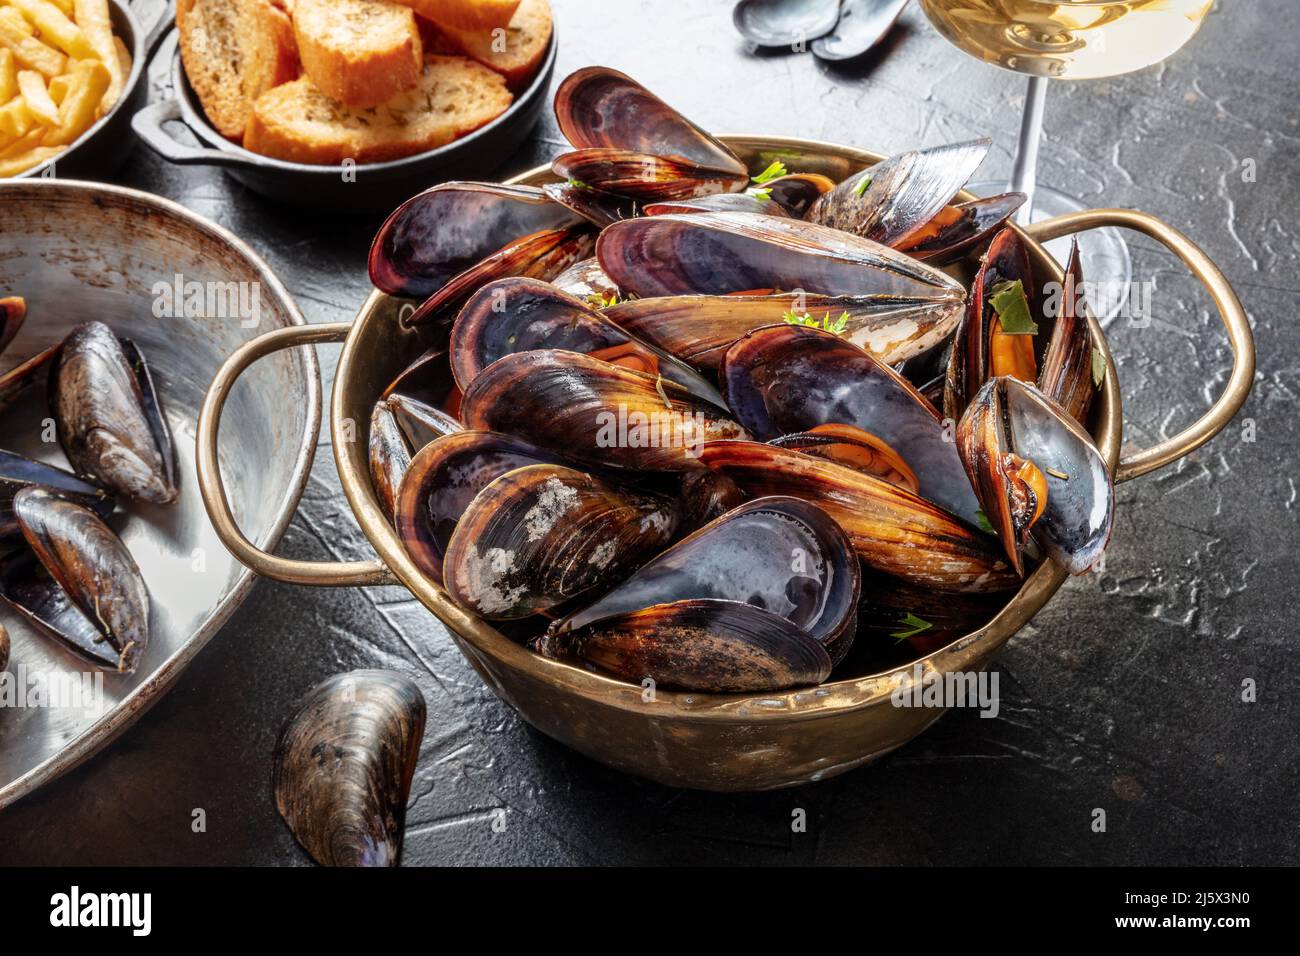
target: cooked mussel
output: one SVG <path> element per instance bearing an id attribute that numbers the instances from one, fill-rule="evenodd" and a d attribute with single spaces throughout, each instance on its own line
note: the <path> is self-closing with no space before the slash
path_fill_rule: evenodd
<path id="1" fill-rule="evenodd" d="M 621 292 L 616 285 L 604 272 L 595 256 L 576 263 L 550 281 L 555 287 L 575 297 L 594 304 L 598 302 L 602 305 L 616 303 L 621 297 Z"/>
<path id="2" fill-rule="evenodd" d="M 44 487 L 67 499 L 92 510 L 102 518 L 106 518 L 113 512 L 115 504 L 113 496 L 104 489 L 60 468 L 8 451 L 0 450 L 0 546 L 21 541 L 22 537 L 14 507 L 15 496 L 23 489 L 29 487 Z"/>
<path id="3" fill-rule="evenodd" d="M 872 568 L 941 591 L 992 592 L 1016 587 L 1019 579 L 1000 554 L 995 540 L 929 501 L 891 483 L 830 460 L 764 443 L 736 441 L 714 441 L 704 444 L 699 458 L 707 467 L 723 472 L 751 496 L 788 495 L 817 504 L 843 528 L 863 562 Z"/>
<path id="4" fill-rule="evenodd" d="M 463 430 L 459 420 L 445 410 L 427 404 L 415 398 L 402 394 L 391 394 L 383 402 L 410 448 L 417 451 L 437 438 Z M 460 402 L 458 391 L 456 402 Z"/>
<path id="5" fill-rule="evenodd" d="M 47 348 L 0 375 L 0 410 L 6 408 L 29 386 L 39 381 L 48 381 L 48 376 L 41 375 L 59 354 L 60 346 L 56 344 Z"/>
<path id="6" fill-rule="evenodd" d="M 807 431 L 784 435 L 771 440 L 772 444 L 785 448 L 793 448 L 815 456 L 825 458 L 883 479 L 915 493 L 919 491 L 919 483 L 914 472 L 899 453 L 879 438 L 855 426 L 836 423 L 815 425 Z"/>
<path id="7" fill-rule="evenodd" d="M 859 566 L 848 538 L 826 512 L 808 502 L 788 497 L 767 497 L 745 503 L 714 520 L 657 556 L 596 602 L 552 625 L 552 636 L 603 628 L 604 621 L 656 606 L 663 607 L 677 601 L 712 600 L 748 604 L 776 614 L 824 646 L 834 663 L 842 660 L 853 640 L 860 587 Z M 672 683 L 682 687 L 683 674 Z"/>
<path id="8" fill-rule="evenodd" d="M 645 204 L 667 201 L 678 201 L 724 193 L 743 186 L 748 177 L 733 170 L 713 170 L 680 158 L 648 154 L 613 148 L 589 148 L 564 153 L 552 160 L 551 169 L 558 176 L 580 189 L 585 187 Z"/>
<path id="9" fill-rule="evenodd" d="M 4 671 L 8 664 L 10 652 L 10 640 L 7 629 L 0 623 L 0 671 Z"/>
<path id="10" fill-rule="evenodd" d="M 791 173 L 764 182 L 761 187 L 771 201 L 778 204 L 789 216 L 800 219 L 804 218 L 814 202 L 822 195 L 832 190 L 836 184 L 829 177 L 815 173 Z"/>
<path id="11" fill-rule="evenodd" d="M 701 443 L 716 438 L 748 437 L 722 408 L 691 393 L 677 383 L 617 366 L 581 353 L 547 350 L 513 353 L 493 363 L 472 379 L 460 408 L 466 428 L 511 433 L 590 465 L 637 471 L 686 471 L 701 468 L 697 456 Z"/>
<path id="12" fill-rule="evenodd" d="M 389 522 L 394 522 L 398 492 L 403 478 L 410 465 L 411 451 L 390 406 L 381 400 L 373 406 L 370 423 L 368 457 L 372 483 L 382 511 Z"/>
<path id="13" fill-rule="evenodd" d="M 487 366 L 508 354 L 539 349 L 554 349 L 582 352 L 610 363 L 676 382 L 707 401 L 722 405 L 722 400 L 715 387 L 690 366 L 668 354 L 634 338 L 587 303 L 536 279 L 511 278 L 489 283 L 472 296 L 461 311 L 453 327 L 450 345 L 451 369 L 462 390 Z"/>
<path id="14" fill-rule="evenodd" d="M 989 520 L 1017 571 L 1022 570 L 1022 552 L 1030 533 L 1053 561 L 1074 575 L 1089 569 L 1101 556 L 1111 533 L 1114 501 L 1113 483 L 1105 463 L 1090 437 L 1063 408 L 1043 395 L 1036 387 L 1007 375 L 987 381 L 958 424 L 957 437 L 962 459 Z"/>
<path id="15" fill-rule="evenodd" d="M 169 431 L 144 358 L 131 342 L 119 339 L 104 323 L 90 322 L 75 327 L 62 344 L 50 382 L 50 402 L 62 448 L 75 471 L 124 496 L 157 504 L 169 504 L 179 496 L 176 459 Z"/>
<path id="16" fill-rule="evenodd" d="M 394 866 L 398 862 L 402 841 L 406 806 L 424 732 L 427 704 L 416 683 L 399 673 L 381 670 L 359 670 L 331 677 L 311 690 L 298 704 L 278 737 L 273 757 L 272 782 L 277 809 L 301 845 L 323 866 Z"/>
<path id="17" fill-rule="evenodd" d="M 927 224 L 910 235 L 898 248 L 914 258 L 938 265 L 943 265 L 954 261 L 985 241 L 1004 226 L 1027 199 L 1026 193 L 1012 192 L 945 207 Z"/>
<path id="18" fill-rule="evenodd" d="M 643 212 L 650 216 L 674 213 L 707 212 L 743 212 L 784 217 L 790 216 L 785 207 L 771 200 L 749 192 L 737 193 L 721 193 L 669 200 L 662 199 L 647 203 Z"/>
<path id="19" fill-rule="evenodd" d="M 17 525 L 30 549 L 14 551 L 0 563 L 0 595 L 20 613 L 90 661 L 126 674 L 134 671 L 148 644 L 150 599 L 139 569 L 124 544 L 96 513 L 52 491 L 34 486 L 21 489 L 12 501 Z"/>
<path id="20" fill-rule="evenodd" d="M 826 331 L 803 326 L 783 325 L 759 329 L 736 342 L 726 353 L 721 374 L 724 394 L 735 418 L 753 436 L 764 441 L 804 432 L 826 424 L 851 425 L 884 443 L 903 463 L 919 484 L 919 494 L 966 520 L 975 521 L 979 506 L 950 437 L 938 412 L 905 379 L 861 349 Z"/>
<path id="21" fill-rule="evenodd" d="M 1094 396 L 1105 376 L 1104 354 L 1093 343 L 1088 320 L 1078 245 L 1076 240 L 1067 261 L 1059 302 L 1050 338 L 1044 353 L 1037 386 L 1045 396 L 1063 407 L 1072 418 L 1085 427 Z"/>
<path id="22" fill-rule="evenodd" d="M 578 181 L 568 181 L 543 185 L 542 189 L 549 198 L 573 211 L 601 230 L 608 225 L 626 218 L 631 218 L 640 214 L 640 203 L 635 199 L 610 193 Z"/>
<path id="23" fill-rule="evenodd" d="M 558 465 L 538 464 L 511 471 L 491 482 L 472 500 L 451 533 L 443 563 L 443 581 L 449 593 L 460 605 L 485 618 L 502 620 L 522 617 L 549 609 L 618 579 L 669 543 L 677 520 L 672 500 L 616 487 L 591 475 Z"/>

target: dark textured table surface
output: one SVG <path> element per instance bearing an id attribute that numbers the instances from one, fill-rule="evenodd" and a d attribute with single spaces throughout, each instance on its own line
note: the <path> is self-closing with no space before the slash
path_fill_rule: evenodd
<path id="1" fill-rule="evenodd" d="M 1118 489 L 1118 521 L 1103 573 L 1074 578 L 1000 654 L 1001 714 L 991 721 L 961 710 L 880 763 L 815 786 L 750 796 L 675 791 L 607 770 L 534 732 L 484 687 L 434 618 L 400 589 L 314 590 L 264 582 L 161 702 L 116 743 L 82 767 L 0 813 L 0 862 L 39 864 L 302 864 L 308 861 L 274 811 L 268 783 L 273 738 L 291 703 L 322 677 L 354 667 L 385 666 L 408 673 L 423 685 L 431 713 L 408 815 L 405 864 L 765 863 L 958 864 L 1001 863 L 1300 863 L 1300 660 L 1295 652 L 1297 478 L 1291 474 L 1300 433 L 1300 363 L 1294 306 L 1300 294 L 1300 112 L 1295 99 L 1293 0 L 1223 2 L 1189 46 L 1167 64 L 1112 80 L 1052 86 L 1039 177 L 1094 204 L 1145 209 L 1192 235 L 1222 267 L 1251 313 L 1261 359 L 1254 391 L 1237 423 L 1185 462 Z M 958 55 L 911 8 L 881 54 L 832 68 L 807 55 L 749 56 L 731 28 L 727 0 L 555 0 L 562 42 L 556 78 L 592 62 L 624 69 L 715 132 L 778 132 L 894 151 L 989 133 L 997 144 L 980 176 L 1006 175 L 1022 102 L 1023 80 Z M 170 167 L 140 146 L 117 181 L 173 198 L 235 230 L 274 266 L 311 321 L 349 320 L 369 290 L 363 257 L 374 223 L 294 211 L 253 195 L 214 169 Z M 1228 375 L 1230 351 L 1204 296 L 1173 257 L 1145 241 L 1133 242 L 1136 278 L 1154 280 L 1154 322 L 1142 329 L 1119 320 L 1109 329 L 1126 399 L 1126 444 L 1139 447 L 1167 437 L 1196 417 Z M 361 557 L 369 549 L 350 518 L 324 443 L 302 507 L 280 550 L 299 558 Z M 501 175 L 542 163 L 565 146 L 548 116 L 520 154 L 504 159 Z M 1093 808 L 1107 810 L 1107 832 L 1092 832 Z M 794 809 L 807 811 L 807 833 L 791 832 Z M 193 809 L 206 811 L 206 833 L 191 831 Z M 1244 680 L 1257 683 L 1257 701 L 1242 701 Z M 336 350 L 322 350 L 327 389 Z"/>

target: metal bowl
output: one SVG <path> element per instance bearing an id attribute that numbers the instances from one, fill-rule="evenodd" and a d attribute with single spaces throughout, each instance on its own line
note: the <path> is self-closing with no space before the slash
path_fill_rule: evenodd
<path id="1" fill-rule="evenodd" d="M 411 304 L 374 292 L 351 323 L 271 334 L 235 354 L 214 382 L 199 421 L 200 484 L 217 532 L 240 560 L 266 576 L 310 585 L 403 584 L 442 621 L 486 683 L 539 730 L 606 764 L 673 786 L 725 791 L 770 789 L 824 779 L 868 762 L 911 740 L 941 715 L 942 710 L 893 707 L 891 691 L 914 683 L 913 664 L 889 672 L 849 675 L 814 688 L 758 696 L 658 692 L 654 701 L 644 700 L 641 687 L 537 656 L 454 604 L 443 589 L 419 573 L 382 514 L 368 475 L 367 450 L 370 409 L 381 390 L 428 345 L 429 333 L 401 327 L 397 313 Z M 216 479 L 216 430 L 225 396 L 240 373 L 256 358 L 305 341 L 345 340 L 335 379 L 330 416 L 336 462 L 345 496 L 380 560 L 339 564 L 292 562 L 257 551 L 243 538 L 224 505 Z M 1061 279 L 1061 269 L 1040 243 L 1087 228 L 1122 226 L 1142 231 L 1168 246 L 1200 278 L 1218 306 L 1235 352 L 1236 364 L 1222 395 L 1200 421 L 1168 441 L 1121 461 L 1121 398 L 1114 363 L 1106 350 L 1108 372 L 1095 413 L 1094 437 L 1118 481 L 1130 479 L 1186 455 L 1224 427 L 1244 400 L 1253 376 L 1254 350 L 1244 311 L 1218 269 L 1185 237 L 1144 213 L 1102 209 L 1038 223 L 1026 232 L 1037 275 Z M 977 670 L 1056 593 L 1066 576 L 1048 562 L 1029 576 L 1017 594 L 991 623 L 921 660 L 923 681 L 945 672 Z M 757 172 L 777 156 L 799 171 L 821 171 L 838 180 L 883 158 L 866 150 L 796 139 L 747 136 L 722 138 Z M 511 181 L 537 184 L 554 179 L 544 166 Z M 1091 323 L 1096 341 L 1105 342 L 1099 325 Z"/>
<path id="2" fill-rule="evenodd" d="M 103 674 L 102 706 L 0 707 L 0 807 L 82 762 L 136 720 L 162 694 L 247 595 L 256 578 L 223 549 L 203 509 L 193 463 L 196 419 L 207 385 L 230 354 L 265 330 L 302 327 L 305 319 L 266 263 L 230 232 L 168 200 L 125 188 L 70 181 L 37 179 L 0 182 L 0 294 L 22 294 L 29 303 L 28 319 L 0 360 L 5 370 L 59 340 L 76 324 L 96 318 L 136 341 L 148 358 L 176 443 L 182 487 L 179 503 L 167 508 L 132 508 L 112 519 L 141 568 L 153 601 L 151 642 L 134 675 Z M 311 349 L 284 352 L 249 376 L 230 401 L 223 456 L 232 502 L 241 522 L 264 547 L 274 547 L 288 523 L 306 481 L 316 443 L 320 412 L 319 369 Z M 28 626 L 9 607 L 0 607 L 0 618 L 13 639 L 7 678 L 20 695 L 34 678 L 50 688 L 57 679 L 81 677 L 93 668 Z M 157 317 L 160 288 L 174 287 L 178 276 L 186 283 L 246 283 L 250 302 L 256 288 L 257 319 Z M 0 446 L 67 467 L 56 444 L 42 441 L 43 421 L 48 415 L 43 388 L 35 387 L 5 412 Z"/>
<path id="3" fill-rule="evenodd" d="M 174 32 L 168 36 L 156 57 L 163 62 L 170 60 L 173 97 L 153 104 L 136 113 L 131 125 L 150 148 L 177 165 L 209 165 L 222 167 L 232 177 L 257 193 L 285 202 L 317 209 L 361 212 L 388 211 L 409 196 L 442 179 L 489 174 L 513 153 L 539 120 L 555 62 L 558 42 L 555 32 L 535 76 L 504 113 L 478 130 L 438 148 L 389 162 L 356 165 L 345 179 L 339 167 L 290 162 L 253 153 L 223 137 L 206 118 L 198 98 L 185 75 Z M 180 121 L 205 145 L 196 147 L 175 139 L 168 125 Z"/>
<path id="4" fill-rule="evenodd" d="M 50 176 L 52 167 L 61 178 L 102 178 L 112 176 L 121 166 L 135 145 L 131 132 L 131 118 L 147 100 L 148 86 L 144 81 L 147 62 L 171 20 L 171 2 L 163 4 L 148 29 L 143 28 L 126 0 L 108 0 L 109 12 L 114 34 L 119 37 L 131 53 L 132 66 L 119 98 L 111 110 L 97 121 L 65 150 L 46 162 L 33 167 L 11 178 L 16 179 Z"/>

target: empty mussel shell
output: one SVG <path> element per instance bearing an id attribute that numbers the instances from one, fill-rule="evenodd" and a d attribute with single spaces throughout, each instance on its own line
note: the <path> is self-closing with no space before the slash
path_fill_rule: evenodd
<path id="1" fill-rule="evenodd" d="M 1073 575 L 1084 572 L 1101 557 L 1112 530 L 1114 501 L 1113 483 L 1105 463 L 1092 440 L 1063 408 L 1045 397 L 1036 387 L 1006 375 L 987 381 L 958 425 L 958 441 L 966 466 L 991 524 L 998 532 L 1012 561 L 1020 568 L 1019 553 L 1029 532 L 1053 561 Z"/>
<path id="2" fill-rule="evenodd" d="M 120 539 L 95 512 L 40 486 L 19 490 L 12 504 L 21 533 L 31 550 L 13 552 L 0 567 L 0 593 L 15 609 L 94 663 L 126 673 L 132 672 L 148 645 L 150 597 L 137 565 Z"/>
<path id="3" fill-rule="evenodd" d="M 1088 319 L 1078 244 L 1076 239 L 1072 244 L 1051 335 L 1044 353 L 1037 386 L 1045 396 L 1063 407 L 1074 420 L 1085 427 L 1093 399 L 1105 375 L 1104 355 L 1093 343 Z"/>
<path id="4" fill-rule="evenodd" d="M 886 35 L 909 0 L 843 0 L 841 13 L 835 28 L 829 33 L 817 39 L 811 46 L 812 51 L 819 59 L 835 61 L 850 59 L 869 51 Z"/>
<path id="5" fill-rule="evenodd" d="M 534 650 L 551 659 L 582 661 L 629 681 L 672 689 L 712 693 L 759 693 L 820 684 L 833 670 L 830 656 L 822 645 L 781 616 L 752 605 L 735 601 L 698 599 L 677 601 L 607 617 L 591 628 L 544 635 L 533 643 Z"/>
<path id="6" fill-rule="evenodd" d="M 860 586 L 859 565 L 847 536 L 825 511 L 808 502 L 789 497 L 766 497 L 745 503 L 714 520 L 653 559 L 593 604 L 555 623 L 551 629 L 554 634 L 603 627 L 602 620 L 674 601 L 705 599 L 747 603 L 783 617 L 826 647 L 834 662 L 842 660 L 853 640 Z"/>
<path id="7" fill-rule="evenodd" d="M 738 211 L 789 218 L 790 214 L 779 202 L 747 192 L 699 195 L 689 198 L 648 202 L 643 210 L 646 215 L 660 215 L 674 213 Z"/>
<path id="8" fill-rule="evenodd" d="M 614 222 L 640 215 L 640 204 L 634 199 L 601 190 L 580 182 L 547 183 L 541 188 L 550 199 L 570 209 L 600 229 Z"/>
<path id="9" fill-rule="evenodd" d="M 672 500 L 616 487 L 591 475 L 558 465 L 542 464 L 519 468 L 492 481 L 470 503 L 451 534 L 443 564 L 443 583 L 457 603 L 484 618 L 501 620 L 518 618 L 551 608 L 617 580 L 668 543 L 675 528 L 676 514 Z"/>
<path id="10" fill-rule="evenodd" d="M 169 432 L 144 360 L 133 344 L 118 339 L 104 323 L 90 322 L 75 327 L 62 344 L 50 382 L 50 401 L 62 450 L 78 473 L 130 498 L 163 505 L 174 501 L 179 496 L 175 456 Z"/>
<path id="11" fill-rule="evenodd" d="M 381 401 L 373 406 L 370 423 L 368 457 L 372 482 L 380 507 L 390 524 L 394 522 L 398 490 L 410 465 L 411 455 L 410 448 L 388 403 Z"/>
<path id="12" fill-rule="evenodd" d="M 299 703 L 281 731 L 273 756 L 272 784 L 277 809 L 301 845 L 320 864 L 330 866 L 396 866 L 402 843 L 406 805 L 424 731 L 427 707 L 423 694 L 412 680 L 393 671 L 359 670 L 331 677 L 311 690 Z"/>
<path id="13" fill-rule="evenodd" d="M 104 519 L 113 512 L 115 504 L 113 496 L 104 489 L 60 468 L 7 451 L 0 450 L 0 545 L 8 545 L 21 540 L 21 534 L 14 508 L 14 498 L 23 488 L 35 486 L 47 488 L 65 498 L 90 509 Z"/>
<path id="14" fill-rule="evenodd" d="M 919 494 L 966 520 L 975 522 L 979 506 L 949 433 L 940 415 L 905 379 L 861 349 L 831 333 L 815 328 L 782 324 L 759 329 L 736 342 L 726 354 L 721 375 L 724 393 L 735 417 L 754 437 L 765 441 L 831 424 L 851 425 L 881 441 L 900 457 L 919 484 Z"/>
<path id="15" fill-rule="evenodd" d="M 639 471 L 686 471 L 699 469 L 698 452 L 701 443 L 716 438 L 748 437 L 746 432 L 720 407 L 697 396 L 676 383 L 611 364 L 581 353 L 552 350 L 536 350 L 508 355 L 482 370 L 469 385 L 460 410 L 466 428 L 508 432 L 592 466 Z"/>
<path id="16" fill-rule="evenodd" d="M 740 0 L 733 9 L 733 22 L 737 30 L 747 40 L 761 47 L 789 46 L 795 50 L 835 28 L 840 15 L 840 0 Z"/>
<path id="17" fill-rule="evenodd" d="M 751 496 L 783 495 L 796 497 L 818 505 L 843 528 L 863 562 L 872 568 L 941 591 L 993 592 L 1015 587 L 1020 582 L 992 538 L 929 501 L 891 483 L 829 460 L 764 443 L 736 441 L 708 441 L 699 452 L 702 463 L 725 474 Z"/>
<path id="18" fill-rule="evenodd" d="M 459 420 L 445 411 L 403 394 L 393 394 L 383 400 L 410 449 L 417 451 L 435 439 L 463 430 Z"/>
<path id="19" fill-rule="evenodd" d="M 721 406 L 723 400 L 715 387 L 690 366 L 654 346 L 638 341 L 587 303 L 536 279 L 514 278 L 502 279 L 482 287 L 463 307 L 453 327 L 450 346 L 451 368 L 462 390 L 487 366 L 508 354 L 539 349 L 555 349 L 582 352 L 611 363 L 676 382 L 707 401 Z"/>

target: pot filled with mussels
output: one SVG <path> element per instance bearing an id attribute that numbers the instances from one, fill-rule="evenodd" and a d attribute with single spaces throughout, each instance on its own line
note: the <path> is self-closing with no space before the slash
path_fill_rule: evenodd
<path id="1" fill-rule="evenodd" d="M 237 352 L 213 383 L 199 427 L 200 483 L 216 529 L 241 562 L 279 580 L 335 585 L 401 582 L 441 620 L 489 686 L 540 730 L 611 766 L 673 785 L 716 790 L 766 789 L 826 778 L 878 757 L 921 733 L 942 711 L 895 706 L 896 689 L 954 671 L 975 671 L 1073 575 L 1097 565 L 1114 526 L 1114 484 L 1182 457 L 1221 429 L 1246 397 L 1254 354 L 1243 311 L 1219 272 L 1189 240 L 1145 214 L 1108 209 L 1017 228 L 1018 194 L 979 199 L 962 190 L 991 145 L 982 139 L 882 157 L 866 150 L 778 137 L 713 137 L 625 74 L 588 67 L 560 84 L 554 110 L 572 150 L 506 184 L 446 182 L 407 200 L 378 230 L 368 265 L 376 289 L 352 324 L 275 332 Z M 379 560 L 334 565 L 291 562 L 256 550 L 242 536 L 215 483 L 219 408 L 239 374 L 259 357 L 293 344 L 344 339 L 331 405 L 333 445 L 344 491 Z M 1129 226 L 1162 241 L 1201 278 L 1219 308 L 1237 357 L 1233 376 L 1206 417 L 1169 441 L 1121 460 L 1121 391 L 1103 332 L 1087 312 L 1078 254 L 1058 266 L 1040 242 L 1101 225 Z"/>

